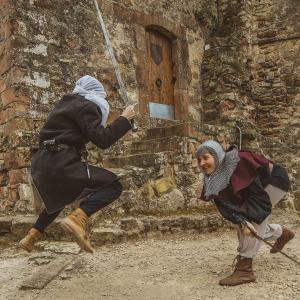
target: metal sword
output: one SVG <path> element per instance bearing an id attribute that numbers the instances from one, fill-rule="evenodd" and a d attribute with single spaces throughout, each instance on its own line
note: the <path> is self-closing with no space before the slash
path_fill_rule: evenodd
<path id="1" fill-rule="evenodd" d="M 94 2 L 97 12 L 100 24 L 100 27 L 103 33 L 106 44 L 107 49 L 109 53 L 116 76 L 120 89 L 119 89 L 121 97 L 126 105 L 130 103 L 124 83 L 121 75 L 117 60 L 116 60 L 107 30 L 100 10 L 99 7 L 97 0 L 94 0 Z M 136 132 L 138 128 L 137 127 L 133 119 L 131 121 L 132 131 Z"/>
<path id="2" fill-rule="evenodd" d="M 238 220 L 239 220 L 240 223 L 248 228 L 253 236 L 257 239 L 260 240 L 272 248 L 273 246 L 273 245 L 257 234 L 252 228 L 248 226 L 247 221 L 241 216 L 234 213 L 232 215 Z M 297 264 L 300 265 L 300 262 L 295 259 L 292 257 L 288 255 L 285 252 L 281 251 L 277 251 L 280 253 Z"/>

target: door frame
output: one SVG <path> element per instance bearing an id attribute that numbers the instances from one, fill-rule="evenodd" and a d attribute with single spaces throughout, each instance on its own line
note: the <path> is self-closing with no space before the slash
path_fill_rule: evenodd
<path id="1" fill-rule="evenodd" d="M 138 64 L 136 76 L 139 89 L 139 111 L 141 115 L 149 116 L 148 104 L 150 101 L 150 97 L 147 82 L 148 84 L 148 63 L 146 33 L 147 29 L 152 29 L 166 36 L 172 42 L 172 59 L 175 64 L 173 70 L 173 75 L 177 78 L 174 87 L 174 106 L 175 120 L 179 120 L 183 121 L 188 119 L 188 109 L 189 99 L 187 91 L 188 77 L 190 72 L 188 65 L 188 45 L 184 28 L 165 19 L 161 16 L 157 15 L 140 15 L 136 18 L 137 24 L 136 30 L 137 54 L 137 60 Z"/>

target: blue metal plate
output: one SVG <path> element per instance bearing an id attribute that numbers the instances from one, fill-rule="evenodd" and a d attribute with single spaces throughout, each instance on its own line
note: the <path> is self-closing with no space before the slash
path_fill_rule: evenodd
<path id="1" fill-rule="evenodd" d="M 153 118 L 165 119 L 170 120 L 174 120 L 175 118 L 174 109 L 174 105 L 170 105 L 162 104 L 157 103 L 149 102 L 149 107 L 150 117 Z"/>

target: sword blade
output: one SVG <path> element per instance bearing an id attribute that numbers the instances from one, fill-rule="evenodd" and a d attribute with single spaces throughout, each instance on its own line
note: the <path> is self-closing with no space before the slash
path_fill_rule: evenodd
<path id="1" fill-rule="evenodd" d="M 110 41 L 109 35 L 104 22 L 99 6 L 97 0 L 94 0 L 94 2 L 99 20 L 100 24 L 100 28 L 103 33 L 106 45 L 106 47 L 109 53 L 114 69 L 116 76 L 120 89 L 120 93 L 123 100 L 126 105 L 130 104 L 130 102 L 127 93 L 121 74 L 118 63 L 115 57 L 111 42 Z"/>
<path id="2" fill-rule="evenodd" d="M 256 239 L 260 240 L 272 248 L 273 246 L 273 245 L 264 239 L 256 233 L 252 231 L 252 229 L 246 225 L 247 227 L 251 232 Z M 299 265 L 300 265 L 300 262 L 295 259 L 284 252 L 280 250 L 281 251 L 277 251 L 294 262 Z"/>

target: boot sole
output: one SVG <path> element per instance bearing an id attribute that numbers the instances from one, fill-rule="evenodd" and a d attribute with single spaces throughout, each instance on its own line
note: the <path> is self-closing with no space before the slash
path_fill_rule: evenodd
<path id="1" fill-rule="evenodd" d="M 24 250 L 28 251 L 26 252 L 30 252 L 33 250 L 29 248 L 24 244 L 20 242 L 18 245 L 18 246 Z"/>
<path id="2" fill-rule="evenodd" d="M 78 230 L 76 230 L 78 227 L 75 223 L 68 219 L 64 219 L 64 220 L 60 222 L 61 227 L 63 228 L 66 233 L 71 233 L 74 238 L 76 242 L 80 247 L 83 250 L 89 253 L 94 253 L 94 250 L 87 245 L 84 239 L 78 232 Z"/>
<path id="3" fill-rule="evenodd" d="M 254 279 L 245 281 L 235 284 L 227 284 L 225 283 L 223 284 L 219 282 L 219 285 L 224 286 L 234 286 L 248 283 L 255 282 L 256 282 L 256 279 Z"/>

